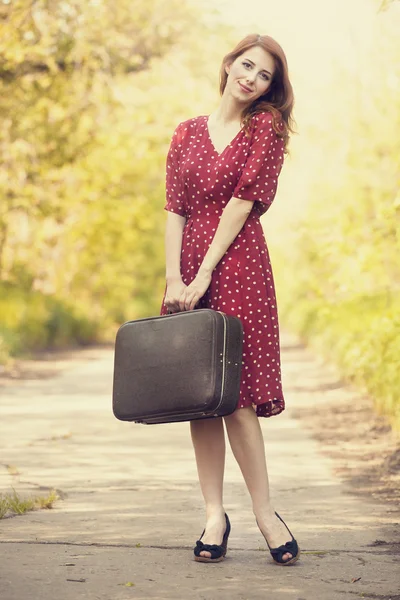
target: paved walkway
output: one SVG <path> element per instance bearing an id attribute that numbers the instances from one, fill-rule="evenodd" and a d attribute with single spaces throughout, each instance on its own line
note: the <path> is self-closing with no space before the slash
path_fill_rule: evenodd
<path id="1" fill-rule="evenodd" d="M 0 388 L 0 490 L 41 493 L 54 486 L 63 496 L 53 510 L 43 510 L 0 521 L 0 600 L 91 600 L 160 599 L 259 600 L 336 600 L 357 598 L 398 600 L 399 568 L 395 548 L 395 526 L 389 508 L 367 499 L 362 503 L 334 474 L 333 465 L 290 412 L 297 408 L 327 401 L 332 378 L 314 358 L 289 337 L 283 337 L 284 380 L 288 409 L 278 417 L 262 420 L 274 504 L 296 536 L 302 548 L 302 559 L 292 567 L 280 568 L 272 563 L 265 543 L 254 522 L 249 497 L 232 454 L 228 451 L 226 470 L 225 503 L 232 525 L 227 560 L 213 566 L 192 561 L 192 548 L 204 525 L 203 509 L 187 423 L 149 426 L 118 422 L 111 413 L 113 351 L 105 349 L 89 349 L 75 355 L 79 358 L 48 379 L 18 381 Z M 5 465 L 14 465 L 20 475 L 12 475 Z"/>

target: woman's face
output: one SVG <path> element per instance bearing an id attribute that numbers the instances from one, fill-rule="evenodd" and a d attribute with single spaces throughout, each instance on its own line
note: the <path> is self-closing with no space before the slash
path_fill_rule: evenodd
<path id="1" fill-rule="evenodd" d="M 229 91 L 238 101 L 246 103 L 251 103 L 264 94 L 270 87 L 275 68 L 274 60 L 272 55 L 259 46 L 255 46 L 246 51 L 242 54 L 232 63 L 226 66 L 226 70 L 228 77 L 225 92 Z"/>

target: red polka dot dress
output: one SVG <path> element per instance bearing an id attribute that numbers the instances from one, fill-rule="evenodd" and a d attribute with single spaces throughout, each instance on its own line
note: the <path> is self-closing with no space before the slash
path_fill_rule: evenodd
<path id="1" fill-rule="evenodd" d="M 164 208 L 187 218 L 183 232 L 181 258 L 181 273 L 184 284 L 189 285 L 194 278 L 212 241 L 224 208 L 232 197 L 256 201 L 243 227 L 214 270 L 209 288 L 199 303 L 199 308 L 211 308 L 240 318 L 244 333 L 242 374 L 238 407 L 252 406 L 260 418 L 279 414 L 285 408 L 281 380 L 278 318 L 273 278 L 267 245 L 259 217 L 267 211 L 275 196 L 278 178 L 283 162 L 284 142 L 276 134 L 272 126 L 272 115 L 266 112 L 252 117 L 249 137 L 242 129 L 220 154 L 214 147 L 208 131 L 208 116 L 200 116 L 180 123 L 174 133 L 168 154 L 166 184 L 167 201 Z M 160 314 L 168 314 L 164 303 L 164 293 Z"/>

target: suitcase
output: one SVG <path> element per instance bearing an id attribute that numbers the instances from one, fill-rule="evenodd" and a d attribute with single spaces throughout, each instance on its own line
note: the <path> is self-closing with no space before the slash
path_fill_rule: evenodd
<path id="1" fill-rule="evenodd" d="M 113 391 L 113 411 L 116 419 L 151 424 L 184 421 L 229 415 L 236 409 L 239 397 L 242 362 L 243 329 L 240 319 L 212 309 L 201 308 L 126 322 L 118 330 L 115 343 Z"/>

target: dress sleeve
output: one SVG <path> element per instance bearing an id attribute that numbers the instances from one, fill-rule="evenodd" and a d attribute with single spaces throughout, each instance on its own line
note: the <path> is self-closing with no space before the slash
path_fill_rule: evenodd
<path id="1" fill-rule="evenodd" d="M 249 153 L 241 175 L 233 194 L 234 197 L 245 200 L 254 201 L 260 215 L 264 214 L 270 206 L 276 194 L 278 177 L 282 167 L 284 158 L 284 141 L 277 135 L 272 126 L 272 115 L 268 113 L 262 113 L 255 116 Z"/>
<path id="2" fill-rule="evenodd" d="M 180 158 L 183 144 L 185 131 L 182 122 L 175 130 L 171 140 L 166 162 L 166 202 L 164 209 L 168 211 L 173 212 L 182 216 L 186 216 L 185 197 L 184 181 L 182 175 Z"/>

